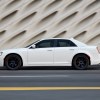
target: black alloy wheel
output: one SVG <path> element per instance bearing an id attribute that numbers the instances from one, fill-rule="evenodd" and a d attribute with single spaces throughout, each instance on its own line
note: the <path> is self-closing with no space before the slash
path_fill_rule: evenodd
<path id="1" fill-rule="evenodd" d="M 75 56 L 75 58 L 73 60 L 73 64 L 72 64 L 75 69 L 82 70 L 87 69 L 87 68 L 89 65 L 89 58 L 85 55 L 79 55 Z"/>
<path id="2" fill-rule="evenodd" d="M 10 55 L 8 55 L 5 59 L 4 64 L 6 68 L 7 69 L 11 70 L 15 70 L 19 69 L 22 65 L 22 61 L 20 57 L 18 55 L 12 54 Z"/>

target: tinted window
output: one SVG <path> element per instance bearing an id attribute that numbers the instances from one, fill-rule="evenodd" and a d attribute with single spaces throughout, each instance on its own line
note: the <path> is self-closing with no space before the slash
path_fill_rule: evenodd
<path id="1" fill-rule="evenodd" d="M 53 47 L 54 41 L 52 40 L 42 40 L 44 41 L 40 41 L 40 42 L 36 44 L 36 48 L 44 48 Z"/>
<path id="2" fill-rule="evenodd" d="M 58 40 L 57 43 L 57 47 L 73 47 L 74 46 L 75 47 L 76 46 L 72 41 L 68 40 Z"/>

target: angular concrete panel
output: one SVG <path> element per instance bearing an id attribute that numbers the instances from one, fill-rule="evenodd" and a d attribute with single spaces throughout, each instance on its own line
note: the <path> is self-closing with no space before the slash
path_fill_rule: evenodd
<path id="1" fill-rule="evenodd" d="M 14 48 L 23 47 L 39 39 L 44 38 L 58 37 L 65 38 L 70 38 L 72 37 L 83 42 L 87 44 L 93 45 L 97 45 L 100 41 L 100 0 L 0 0 L 0 49 Z"/>

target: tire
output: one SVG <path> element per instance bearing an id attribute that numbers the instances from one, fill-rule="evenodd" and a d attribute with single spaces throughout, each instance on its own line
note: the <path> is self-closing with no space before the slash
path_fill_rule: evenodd
<path id="1" fill-rule="evenodd" d="M 76 55 L 73 60 L 72 65 L 75 69 L 79 70 L 83 70 L 87 69 L 88 65 L 89 67 L 89 61 L 90 63 L 88 56 L 87 56 L 83 54 L 79 54 L 81 55 Z"/>
<path id="2" fill-rule="evenodd" d="M 21 56 L 19 56 L 15 54 L 10 54 L 12 55 L 9 55 L 5 58 L 4 63 L 5 68 L 9 70 L 15 70 L 20 69 L 22 65 L 22 61 L 20 57 Z"/>

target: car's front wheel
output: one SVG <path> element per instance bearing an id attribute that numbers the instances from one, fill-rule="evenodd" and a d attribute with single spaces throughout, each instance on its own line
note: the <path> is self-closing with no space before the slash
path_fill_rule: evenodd
<path id="1" fill-rule="evenodd" d="M 20 57 L 21 56 L 19 56 L 15 54 L 11 54 L 7 56 L 4 61 L 4 65 L 6 68 L 7 69 L 11 70 L 15 70 L 19 69 L 22 65 L 22 61 Z"/>
<path id="2" fill-rule="evenodd" d="M 89 60 L 88 56 L 81 54 L 80 55 L 76 55 L 73 60 L 72 65 L 75 69 L 82 70 L 86 69 L 89 65 Z"/>

